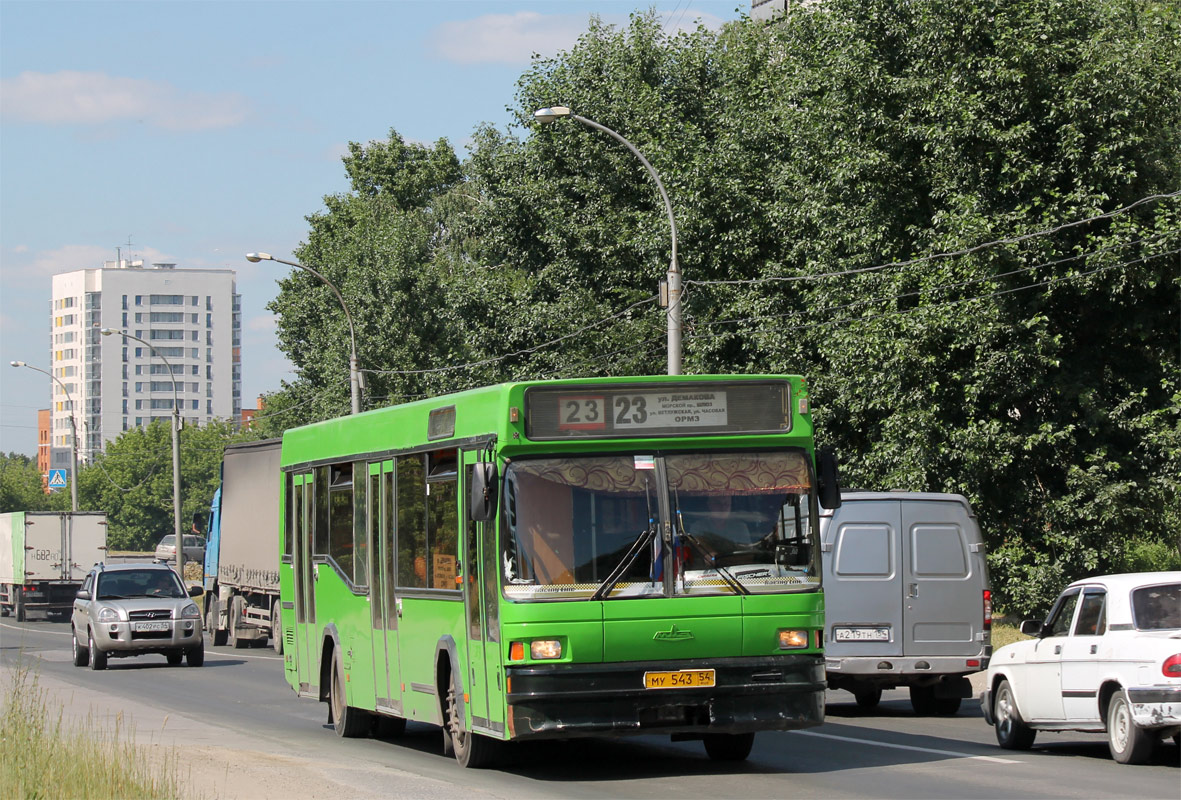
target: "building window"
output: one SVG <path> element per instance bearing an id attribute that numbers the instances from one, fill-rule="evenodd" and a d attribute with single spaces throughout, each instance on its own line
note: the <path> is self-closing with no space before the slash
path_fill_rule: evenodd
<path id="1" fill-rule="evenodd" d="M 135 298 L 135 305 L 137 306 L 141 306 L 142 304 L 142 296 L 140 295 L 136 295 Z M 138 420 L 137 423 L 138 425 Z"/>

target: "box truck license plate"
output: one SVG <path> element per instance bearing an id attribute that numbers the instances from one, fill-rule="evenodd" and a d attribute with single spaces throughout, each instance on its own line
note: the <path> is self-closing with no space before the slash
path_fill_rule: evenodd
<path id="1" fill-rule="evenodd" d="M 890 627 L 838 627 L 833 629 L 833 639 L 838 642 L 849 641 L 863 641 L 890 642 Z"/>
<path id="2" fill-rule="evenodd" d="M 715 686 L 715 672 L 712 668 L 704 670 L 684 670 L 664 672 L 644 672 L 644 683 L 646 689 L 665 689 L 711 687 Z"/>

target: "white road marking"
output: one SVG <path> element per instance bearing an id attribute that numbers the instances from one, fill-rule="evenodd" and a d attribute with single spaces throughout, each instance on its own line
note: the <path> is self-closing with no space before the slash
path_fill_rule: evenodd
<path id="1" fill-rule="evenodd" d="M 229 658 L 241 658 L 261 660 L 283 660 L 283 656 L 266 656 L 248 655 L 236 653 L 232 654 L 224 653 L 206 649 L 205 653 L 207 657 L 211 656 Z M 26 627 L 0 622 L 0 627 L 18 631 L 24 631 L 63 636 L 72 636 L 72 632 L 47 630 L 42 628 Z"/>
<path id="2" fill-rule="evenodd" d="M 1025 762 L 997 757 L 984 756 L 952 751 L 929 748 L 864 739 L 853 738 L 811 731 L 802 731 L 798 730 L 789 732 L 797 735 L 810 736 L 831 739 L 845 742 L 905 750 L 926 753 L 963 758 L 974 759 L 1003 764 L 1019 764 Z"/>

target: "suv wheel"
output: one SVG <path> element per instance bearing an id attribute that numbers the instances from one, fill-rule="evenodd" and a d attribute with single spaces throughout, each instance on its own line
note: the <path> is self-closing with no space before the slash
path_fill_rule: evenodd
<path id="1" fill-rule="evenodd" d="M 75 631 L 71 625 L 71 634 L 73 650 L 73 664 L 77 667 L 84 667 L 88 665 L 89 661 L 89 650 L 78 641 L 76 629 Z"/>
<path id="2" fill-rule="evenodd" d="M 185 654 L 187 661 L 187 666 L 192 667 L 201 667 L 204 662 L 204 652 L 203 645 L 199 645 L 185 650 Z"/>
<path id="3" fill-rule="evenodd" d="M 97 645 L 94 639 L 92 631 L 88 630 L 89 665 L 92 670 L 105 670 L 107 663 L 107 655 Z"/>
<path id="4" fill-rule="evenodd" d="M 184 655 L 183 651 L 179 650 L 171 651 L 166 654 L 167 663 L 171 666 L 176 666 L 180 664 Z"/>

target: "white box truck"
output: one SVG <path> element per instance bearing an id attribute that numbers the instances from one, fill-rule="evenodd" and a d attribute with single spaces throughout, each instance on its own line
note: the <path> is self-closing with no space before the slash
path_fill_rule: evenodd
<path id="1" fill-rule="evenodd" d="M 862 708 L 875 708 L 883 690 L 908 686 L 913 709 L 920 714 L 956 714 L 964 697 L 972 696 L 968 675 L 986 669 L 991 655 L 991 594 L 984 543 L 975 516 L 966 498 L 956 494 L 844 491 L 840 508 L 821 511 L 821 545 L 825 599 L 825 653 L 828 688 L 851 691 Z"/>
<path id="2" fill-rule="evenodd" d="M 0 514 L 0 615 L 11 615 L 23 622 L 28 612 L 33 611 L 50 615 L 66 615 L 70 613 L 77 592 L 91 567 L 106 557 L 107 523 L 105 512 L 10 512 Z"/>
<path id="3" fill-rule="evenodd" d="M 276 652 L 282 652 L 279 603 L 280 519 L 280 438 L 228 446 L 223 455 L 221 484 L 214 496 L 208 521 L 204 574 L 206 634 L 214 645 L 230 644 L 240 648 L 271 639 Z"/>

